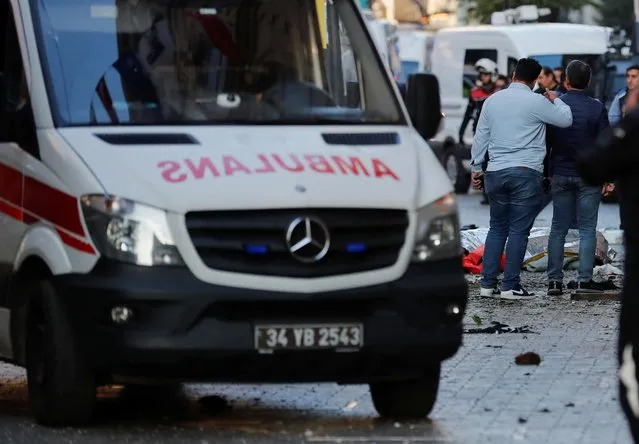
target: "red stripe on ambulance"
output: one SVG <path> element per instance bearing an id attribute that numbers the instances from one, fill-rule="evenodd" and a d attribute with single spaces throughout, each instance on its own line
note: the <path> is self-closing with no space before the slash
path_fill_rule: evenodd
<path id="1" fill-rule="evenodd" d="M 0 212 L 14 219 L 29 225 L 35 224 L 40 221 L 45 221 L 53 225 L 61 239 L 66 245 L 76 250 L 91 254 L 97 254 L 92 245 L 65 232 L 64 230 L 84 238 L 86 237 L 80 214 L 78 199 L 31 177 L 24 175 L 19 171 L 4 164 L 0 164 Z"/>

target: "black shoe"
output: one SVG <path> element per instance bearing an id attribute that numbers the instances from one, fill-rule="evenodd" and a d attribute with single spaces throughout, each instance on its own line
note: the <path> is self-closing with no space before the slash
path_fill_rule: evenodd
<path id="1" fill-rule="evenodd" d="M 548 285 L 548 289 L 547 294 L 549 296 L 556 296 L 563 295 L 563 283 L 558 281 L 550 281 Z"/>
<path id="2" fill-rule="evenodd" d="M 576 293 L 601 293 L 603 292 L 603 288 L 592 280 L 585 282 L 578 282 L 577 284 Z"/>

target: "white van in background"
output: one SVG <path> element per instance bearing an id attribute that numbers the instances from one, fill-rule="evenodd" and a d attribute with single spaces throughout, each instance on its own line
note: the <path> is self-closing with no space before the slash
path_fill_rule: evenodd
<path id="1" fill-rule="evenodd" d="M 79 425 L 92 419 L 98 386 L 113 384 L 158 384 L 170 381 L 369 384 L 373 403 L 381 417 L 425 418 L 437 399 L 442 361 L 454 355 L 461 345 L 468 290 L 462 267 L 457 205 L 451 184 L 425 139 L 434 137 L 442 117 L 436 77 L 420 73 L 409 78 L 410 99 L 405 105 L 377 50 L 354 0 L 262 0 L 256 3 L 239 0 L 130 0 L 0 1 L 0 31 L 5 49 L 0 56 L 0 359 L 26 368 L 30 407 L 38 423 L 50 426 Z"/>
<path id="2" fill-rule="evenodd" d="M 402 29 L 401 26 L 398 32 L 399 54 L 401 61 L 402 71 L 398 82 L 405 83 L 410 75 L 416 73 L 429 72 L 431 69 L 430 55 L 432 51 L 434 40 L 434 33 L 430 31 L 410 29 Z"/>
<path id="3" fill-rule="evenodd" d="M 394 79 L 397 80 L 402 74 L 402 66 L 400 56 L 400 51 L 398 39 L 398 29 L 397 24 L 387 19 L 376 19 L 373 12 L 369 9 L 362 9 L 362 14 L 365 20 L 375 43 L 384 62 L 392 73 Z"/>
<path id="4" fill-rule="evenodd" d="M 443 153 L 441 159 L 458 193 L 467 193 L 470 182 L 470 147 L 472 143 L 472 122 L 467 126 L 463 139 L 463 145 L 459 144 L 459 131 L 468 102 L 468 95 L 476 80 L 474 65 L 480 58 L 487 58 L 497 63 L 499 73 L 510 77 L 518 60 L 525 57 L 531 57 L 539 61 L 542 65 L 551 67 L 566 66 L 573 58 L 588 62 L 593 69 L 593 85 L 600 85 L 599 78 L 605 76 L 603 57 L 608 51 L 610 28 L 589 25 L 550 23 L 536 23 L 499 26 L 488 25 L 442 29 L 436 33 L 431 58 L 431 72 L 437 76 L 440 84 L 442 111 L 445 116 L 445 127 L 431 142 L 435 151 Z"/>

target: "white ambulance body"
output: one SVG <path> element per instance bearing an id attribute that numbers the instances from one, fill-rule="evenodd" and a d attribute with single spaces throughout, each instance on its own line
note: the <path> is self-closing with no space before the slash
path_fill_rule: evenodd
<path id="1" fill-rule="evenodd" d="M 466 286 L 461 266 L 457 211 L 450 181 L 421 135 L 433 136 L 441 118 L 436 78 L 423 74 L 412 79 L 416 99 L 409 114 L 372 43 L 356 4 L 351 0 L 335 0 L 326 8 L 315 0 L 183 0 L 179 6 L 166 0 L 131 1 L 123 0 L 3 0 L 0 14 L 5 38 L 0 81 L 0 358 L 27 368 L 31 407 L 38 422 L 48 425 L 79 424 L 91 419 L 97 386 L 116 382 L 125 384 L 179 381 L 370 383 L 375 406 L 382 416 L 426 417 L 436 398 L 441 361 L 453 355 L 461 345 Z M 341 60 L 345 38 L 357 68 L 357 99 L 347 100 Z"/>
<path id="2" fill-rule="evenodd" d="M 477 75 L 474 65 L 479 59 L 487 58 L 497 63 L 499 73 L 511 77 L 518 59 L 528 57 L 536 59 L 544 66 L 556 67 L 565 66 L 573 59 L 580 59 L 592 65 L 595 85 L 604 72 L 601 58 L 608 50 L 610 28 L 588 25 L 560 23 L 535 23 L 498 26 L 490 25 L 459 27 L 442 29 L 435 34 L 434 45 L 431 56 L 432 72 L 440 82 L 442 111 L 445 115 L 446 126 L 430 143 L 442 161 L 458 193 L 467 193 L 470 183 L 470 148 L 472 144 L 472 122 L 467 126 L 463 136 L 464 145 L 460 145 L 459 132 L 468 102 L 468 92 L 474 85 Z"/>

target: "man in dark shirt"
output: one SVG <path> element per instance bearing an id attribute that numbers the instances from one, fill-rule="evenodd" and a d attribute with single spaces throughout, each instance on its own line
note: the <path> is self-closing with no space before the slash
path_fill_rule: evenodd
<path id="1" fill-rule="evenodd" d="M 542 94 L 547 90 L 556 91 L 560 85 L 558 83 L 555 78 L 555 75 L 553 71 L 550 67 L 547 66 L 542 68 L 542 70 L 538 77 L 537 81 L 538 87 L 534 92 Z"/>
<path id="2" fill-rule="evenodd" d="M 601 185 L 608 182 L 619 181 L 619 189 L 623 191 L 626 198 L 627 210 L 627 223 L 624 233 L 625 251 L 624 278 L 619 326 L 618 347 L 620 402 L 629 424 L 634 441 L 639 444 L 639 296 L 639 279 L 634 274 L 639 268 L 639 176 L 635 168 L 639 162 L 639 108 L 637 108 L 637 98 L 635 94 L 628 99 L 627 113 L 619 123 L 619 127 L 606 130 L 599 139 L 597 145 L 581 153 L 578 165 L 583 178 L 593 185 Z"/>
<path id="3" fill-rule="evenodd" d="M 560 97 L 571 108 L 573 116 L 573 124 L 567 128 L 548 127 L 548 135 L 550 155 L 551 190 L 553 202 L 553 217 L 548 245 L 548 295 L 561 295 L 563 291 L 564 244 L 566 236 L 576 212 L 580 237 L 579 256 L 579 272 L 577 292 L 592 292 L 601 291 L 592 280 L 596 245 L 596 228 L 601 197 L 601 187 L 588 185 L 580 178 L 576 165 L 576 157 L 580 150 L 593 144 L 602 131 L 609 126 L 606 109 L 601 102 L 588 96 L 585 91 L 591 82 L 592 70 L 586 63 L 577 60 L 570 63 L 566 69 L 566 78 L 567 92 Z"/>

